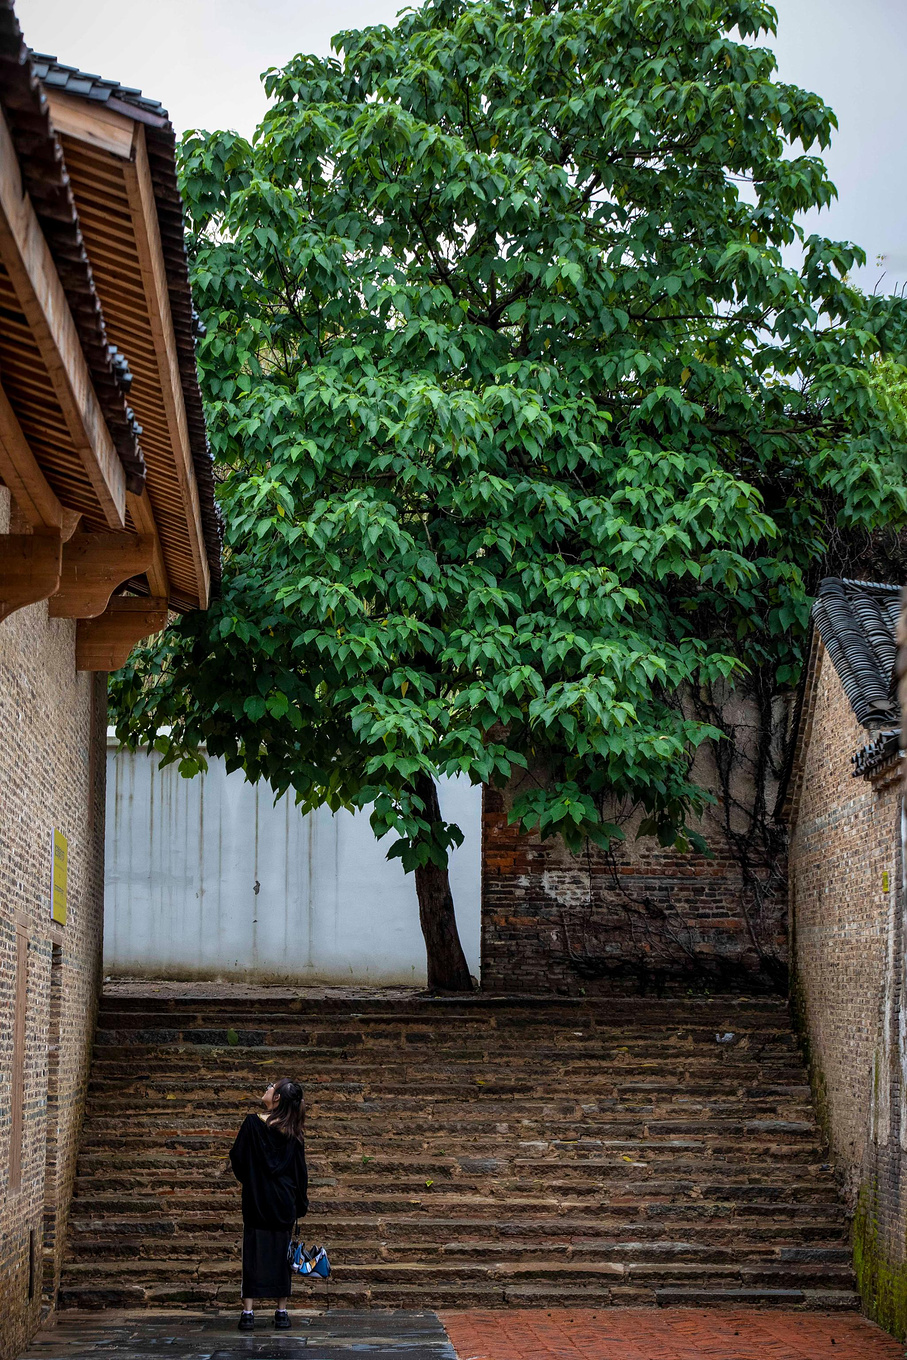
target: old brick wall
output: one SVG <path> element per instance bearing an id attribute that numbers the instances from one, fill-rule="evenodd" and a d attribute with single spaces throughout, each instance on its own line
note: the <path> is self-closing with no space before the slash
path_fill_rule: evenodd
<path id="1" fill-rule="evenodd" d="M 903 891 L 901 882 L 899 769 L 894 761 L 869 780 L 852 776 L 851 756 L 871 738 L 857 722 L 830 659 L 818 639 L 814 647 L 792 800 L 789 858 L 791 927 L 795 1000 L 807 1048 L 812 1080 L 834 1158 L 855 1214 L 854 1245 L 860 1286 L 869 1312 L 901 1335 L 907 1330 L 907 1187 L 901 1184 L 907 1150 L 907 1123 L 901 1103 L 907 1093 L 907 1037 L 902 959 L 905 944 Z"/>
<path id="2" fill-rule="evenodd" d="M 17 1355 L 54 1298 L 59 1277 L 66 1208 L 72 1184 L 100 975 L 103 901 L 103 852 L 106 706 L 104 678 L 74 671 L 74 622 L 48 619 L 46 603 L 17 611 L 0 624 L 0 1358 Z M 69 918 L 64 928 L 56 927 L 50 917 L 51 835 L 54 826 L 69 838 Z M 21 1168 L 18 1187 L 11 1182 L 18 1071 L 22 1071 Z M 10 525 L 9 494 L 0 486 L 0 534 Z M 20 1020 L 21 1053 L 17 1056 L 17 1015 Z"/>
<path id="3" fill-rule="evenodd" d="M 539 777 L 534 771 L 515 779 L 506 790 L 486 790 L 483 811 L 482 880 L 482 987 L 497 992 L 568 993 L 662 991 L 710 988 L 725 990 L 776 990 L 786 985 L 786 891 L 782 840 L 769 864 L 747 832 L 746 807 L 753 805 L 753 754 L 758 741 L 757 716 L 743 700 L 731 712 L 740 764 L 733 777 L 730 822 L 753 856 L 747 873 L 724 832 L 725 804 L 719 801 L 697 825 L 712 850 L 712 856 L 661 849 L 652 838 L 635 839 L 641 814 L 613 807 L 605 815 L 621 824 L 626 836 L 610 858 L 593 847 L 584 855 L 571 854 L 560 839 L 521 834 L 508 821 L 508 810 L 525 782 Z M 704 746 L 697 757 L 693 777 L 704 787 L 717 792 L 720 784 L 711 749 Z"/>

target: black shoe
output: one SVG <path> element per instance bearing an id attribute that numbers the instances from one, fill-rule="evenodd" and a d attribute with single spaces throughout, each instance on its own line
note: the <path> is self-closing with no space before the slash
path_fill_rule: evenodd
<path id="1" fill-rule="evenodd" d="M 275 1329 L 289 1329 L 291 1325 L 289 1315 L 287 1310 L 275 1310 L 274 1321 Z"/>
<path id="2" fill-rule="evenodd" d="M 254 1313 L 250 1312 L 242 1311 L 238 1324 L 238 1330 L 243 1331 L 254 1331 Z"/>

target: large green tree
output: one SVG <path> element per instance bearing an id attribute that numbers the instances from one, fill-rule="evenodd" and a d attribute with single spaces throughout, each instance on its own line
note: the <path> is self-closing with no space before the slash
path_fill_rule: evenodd
<path id="1" fill-rule="evenodd" d="M 198 355 L 227 531 L 224 593 L 209 611 L 179 619 L 114 682 L 119 734 L 198 770 L 200 746 L 309 808 L 364 807 L 416 879 L 432 986 L 468 986 L 447 878 L 447 852 L 461 834 L 440 815 L 435 780 L 444 773 L 504 783 L 517 765 L 544 771 L 513 807 L 524 828 L 608 847 L 607 798 L 617 795 L 645 806 L 643 832 L 682 846 L 708 793 L 691 782 L 691 755 L 717 728 L 686 716 L 677 696 L 757 671 L 781 688 L 795 680 L 812 584 L 835 542 L 907 519 L 898 419 L 871 378 L 875 358 L 902 353 L 905 303 L 857 294 L 845 276 L 863 257 L 856 247 L 802 234 L 796 216 L 835 194 L 815 149 L 828 144 L 835 117 L 819 97 L 776 80 L 773 54 L 751 41 L 775 26 L 774 10 L 756 0 L 430 0 L 394 26 L 339 34 L 336 60 L 301 56 L 264 78 L 272 103 L 251 144 L 233 133 L 190 135 L 181 151 L 196 300 L 208 330 Z"/>

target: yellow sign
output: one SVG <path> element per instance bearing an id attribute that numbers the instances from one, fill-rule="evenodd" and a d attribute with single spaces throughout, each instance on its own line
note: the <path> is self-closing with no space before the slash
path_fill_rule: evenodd
<path id="1" fill-rule="evenodd" d="M 68 840 L 59 830 L 53 829 L 52 854 L 51 914 L 54 921 L 62 925 L 66 925 L 67 917 L 68 861 Z"/>

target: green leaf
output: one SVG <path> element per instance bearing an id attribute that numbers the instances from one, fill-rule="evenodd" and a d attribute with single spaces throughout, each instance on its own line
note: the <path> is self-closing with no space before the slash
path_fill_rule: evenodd
<path id="1" fill-rule="evenodd" d="M 110 688 L 120 738 L 147 743 L 189 777 L 212 755 L 310 808 L 364 808 L 405 869 L 445 862 L 460 832 L 422 805 L 426 779 L 457 773 L 477 784 L 506 785 L 515 767 L 531 771 L 513 805 L 516 824 L 577 851 L 614 845 L 629 809 L 640 809 L 642 833 L 671 848 L 703 850 L 694 827 L 711 794 L 692 774 L 697 749 L 722 737 L 715 695 L 753 691 L 759 712 L 777 711 L 800 673 L 814 586 L 829 571 L 893 572 L 891 549 L 907 526 L 905 478 L 907 301 L 858 293 L 848 276 L 865 257 L 856 246 L 805 233 L 802 224 L 835 193 L 820 157 L 836 123 L 820 97 L 778 80 L 759 25 L 774 23 L 770 7 L 651 3 L 516 4 L 516 0 L 431 0 L 388 25 L 340 33 L 334 57 L 296 56 L 264 77 L 270 107 L 251 142 L 227 131 L 188 134 L 178 152 L 195 300 L 206 329 L 196 351 L 226 538 L 222 592 L 208 610 L 185 614 L 133 655 Z"/>

